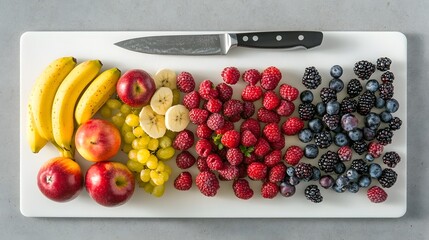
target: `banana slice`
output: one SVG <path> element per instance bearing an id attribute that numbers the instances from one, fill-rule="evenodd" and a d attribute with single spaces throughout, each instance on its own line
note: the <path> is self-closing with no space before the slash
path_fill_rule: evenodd
<path id="1" fill-rule="evenodd" d="M 167 69 L 161 69 L 155 74 L 154 78 L 155 84 L 157 89 L 161 87 L 167 87 L 171 89 L 176 89 L 177 85 L 176 84 L 176 74 L 173 70 Z"/>
<path id="2" fill-rule="evenodd" d="M 159 138 L 165 135 L 166 131 L 165 121 L 165 117 L 154 112 L 151 107 L 148 105 L 144 107 L 143 107 L 139 115 L 140 121 L 140 125 L 145 132 L 152 138 Z"/>
<path id="3" fill-rule="evenodd" d="M 150 105 L 153 111 L 158 114 L 163 115 L 165 115 L 166 111 L 172 106 L 173 100 L 173 93 L 171 89 L 167 87 L 161 87 L 156 90 L 156 91 L 151 98 Z"/>
<path id="4" fill-rule="evenodd" d="M 190 121 L 189 116 L 189 110 L 184 106 L 180 104 L 172 106 L 168 109 L 165 115 L 165 125 L 167 129 L 172 131 L 175 132 L 179 132 L 185 129 L 188 125 Z"/>

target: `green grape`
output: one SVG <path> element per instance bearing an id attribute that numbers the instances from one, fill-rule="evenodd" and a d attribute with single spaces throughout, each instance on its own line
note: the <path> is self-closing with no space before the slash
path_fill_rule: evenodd
<path id="1" fill-rule="evenodd" d="M 144 144 L 144 140 L 141 138 L 135 138 L 132 143 L 131 145 L 133 148 L 134 149 L 138 149 L 136 150 L 147 148 L 147 145 Z"/>
<path id="2" fill-rule="evenodd" d="M 165 136 L 169 137 L 170 139 L 174 139 L 176 137 L 177 133 L 170 130 L 167 130 L 165 134 Z"/>
<path id="3" fill-rule="evenodd" d="M 129 170 L 136 172 L 141 172 L 144 168 L 143 164 L 140 163 L 136 161 L 130 160 L 128 160 L 126 164 Z"/>
<path id="4" fill-rule="evenodd" d="M 128 132 L 124 135 L 124 139 L 125 143 L 130 144 L 132 143 L 135 138 L 134 134 L 132 132 Z"/>
<path id="5" fill-rule="evenodd" d="M 132 108 L 131 111 L 131 113 L 137 115 L 138 116 L 141 111 L 142 108 Z"/>
<path id="6" fill-rule="evenodd" d="M 164 182 L 167 182 L 169 179 L 169 174 L 166 172 L 161 172 L 159 173 L 160 177 L 162 177 Z"/>
<path id="7" fill-rule="evenodd" d="M 132 127 L 136 127 L 139 126 L 140 122 L 138 121 L 140 120 L 138 116 L 134 114 L 128 114 L 125 119 L 125 123 L 130 126 Z"/>
<path id="8" fill-rule="evenodd" d="M 172 145 L 172 141 L 170 137 L 169 139 L 169 137 L 164 135 L 164 136 L 159 139 L 159 147 L 164 148 L 166 148 Z"/>
<path id="9" fill-rule="evenodd" d="M 100 110 L 101 116 L 106 119 L 110 119 L 111 118 L 113 114 L 112 115 L 112 111 L 107 105 L 103 105 Z"/>
<path id="10" fill-rule="evenodd" d="M 164 172 L 165 172 L 169 175 L 171 175 L 172 171 L 171 167 L 169 165 L 165 164 L 164 165 Z"/>
<path id="11" fill-rule="evenodd" d="M 164 172 L 165 168 L 165 164 L 162 162 L 158 162 L 158 166 L 157 166 L 156 170 L 158 173 L 163 172 Z"/>
<path id="12" fill-rule="evenodd" d="M 122 105 L 121 101 L 120 101 L 117 99 L 110 99 L 108 100 L 107 100 L 106 104 L 109 108 L 114 109 L 120 109 L 120 108 Z"/>
<path id="13" fill-rule="evenodd" d="M 137 156 L 138 150 L 134 149 L 130 150 L 128 153 L 128 157 L 130 160 L 137 161 Z"/>
<path id="14" fill-rule="evenodd" d="M 144 135 L 140 138 L 142 142 L 141 144 L 145 147 L 143 148 L 147 148 L 147 147 L 151 138 L 147 135 Z"/>
<path id="15" fill-rule="evenodd" d="M 171 159 L 175 154 L 175 150 L 174 148 L 170 146 L 171 147 L 163 148 L 159 149 L 156 153 L 156 156 L 161 160 L 162 160 L 166 161 Z"/>
<path id="16" fill-rule="evenodd" d="M 158 158 L 154 155 L 151 154 L 149 157 L 149 158 L 146 163 L 146 166 L 150 169 L 156 169 L 158 165 Z"/>
<path id="17" fill-rule="evenodd" d="M 141 181 L 145 182 L 149 182 L 151 178 L 150 175 L 151 170 L 149 169 L 143 169 L 140 173 L 140 177 Z"/>
<path id="18" fill-rule="evenodd" d="M 141 149 L 139 150 L 138 150 L 136 158 L 139 163 L 146 164 L 150 158 L 151 156 L 151 155 L 148 149 Z"/>
<path id="19" fill-rule="evenodd" d="M 154 151 L 158 149 L 159 144 L 159 140 L 157 139 L 151 138 L 148 144 L 148 149 L 152 151 Z"/>
<path id="20" fill-rule="evenodd" d="M 143 188 L 145 191 L 146 192 L 151 194 L 153 192 L 154 186 L 152 184 L 146 183 L 148 184 L 145 184 Z"/>
<path id="21" fill-rule="evenodd" d="M 154 186 L 152 190 L 151 194 L 156 197 L 162 197 L 165 191 L 165 186 L 163 185 L 157 185 L 159 186 Z"/>
<path id="22" fill-rule="evenodd" d="M 129 114 L 131 111 L 131 106 L 130 106 L 126 104 L 122 104 L 122 106 L 120 108 L 120 112 L 125 115 Z"/>
<path id="23" fill-rule="evenodd" d="M 153 169 L 150 173 L 151 180 L 152 180 L 155 185 L 163 185 L 164 183 L 164 177 L 155 171 Z"/>
<path id="24" fill-rule="evenodd" d="M 121 132 L 122 136 L 124 136 L 129 132 L 133 133 L 132 132 L 132 127 L 127 124 L 123 124 L 121 128 Z"/>
<path id="25" fill-rule="evenodd" d="M 125 153 L 129 153 L 130 150 L 132 150 L 132 146 L 129 144 L 125 144 L 127 143 L 123 144 L 122 151 Z"/>
<path id="26" fill-rule="evenodd" d="M 132 131 L 134 135 L 138 138 L 142 137 L 145 133 L 143 129 L 142 130 L 141 126 L 138 126 L 134 128 L 133 129 Z"/>
<path id="27" fill-rule="evenodd" d="M 172 89 L 173 96 L 173 100 L 172 105 L 176 105 L 180 103 L 180 91 L 177 89 Z"/>
<path id="28" fill-rule="evenodd" d="M 125 120 L 123 116 L 121 114 L 117 114 L 112 117 L 112 121 L 115 125 L 116 126 L 119 128 L 121 128 L 124 124 L 124 120 Z"/>

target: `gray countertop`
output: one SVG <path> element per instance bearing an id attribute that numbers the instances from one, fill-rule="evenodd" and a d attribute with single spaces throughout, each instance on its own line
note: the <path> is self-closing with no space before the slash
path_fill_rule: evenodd
<path id="1" fill-rule="evenodd" d="M 131 239 L 131 237 L 145 239 L 260 239 L 265 237 L 271 239 L 419 239 L 429 239 L 429 194 L 426 186 L 429 181 L 428 166 L 429 149 L 427 145 L 428 127 L 425 119 L 428 115 L 427 96 L 429 70 L 424 70 L 428 66 L 429 34 L 427 30 L 429 2 L 416 0 L 406 1 L 369 0 L 353 1 L 313 1 L 309 0 L 291 1 L 179 1 L 84 1 L 58 1 L 38 0 L 20 1 L 0 0 L 0 39 L 1 59 L 0 72 L 4 75 L 1 79 L 0 96 L 3 110 L 0 146 L 2 157 L 2 164 L 0 204 L 0 232 L 3 239 L 51 239 L 55 238 L 68 239 Z M 22 32 L 39 30 L 184 30 L 349 30 L 402 31 L 408 38 L 408 210 L 404 217 L 397 219 L 105 219 L 27 218 L 21 215 L 19 208 L 19 129 L 17 125 L 19 118 L 19 41 Z"/>

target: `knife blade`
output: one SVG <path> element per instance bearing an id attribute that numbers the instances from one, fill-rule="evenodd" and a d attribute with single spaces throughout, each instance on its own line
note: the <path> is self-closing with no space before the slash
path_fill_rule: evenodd
<path id="1" fill-rule="evenodd" d="M 301 47 L 308 49 L 321 45 L 323 38 L 323 33 L 316 31 L 278 31 L 276 32 L 254 32 L 232 33 L 208 34 L 168 35 L 152 36 L 129 39 L 115 43 L 115 45 L 128 50 L 144 53 L 151 54 L 180 55 L 226 55 L 232 48 L 239 47 L 277 49 L 282 48 L 287 49 Z"/>

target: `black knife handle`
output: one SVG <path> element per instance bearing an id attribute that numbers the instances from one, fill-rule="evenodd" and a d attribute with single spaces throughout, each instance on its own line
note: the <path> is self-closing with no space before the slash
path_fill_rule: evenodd
<path id="1" fill-rule="evenodd" d="M 278 32 L 258 32 L 240 33 L 236 34 L 237 38 L 237 46 L 245 47 L 260 48 L 291 48 L 301 46 L 306 48 L 310 48 L 318 46 L 322 43 L 323 37 L 323 33 L 315 31 L 280 31 Z"/>

